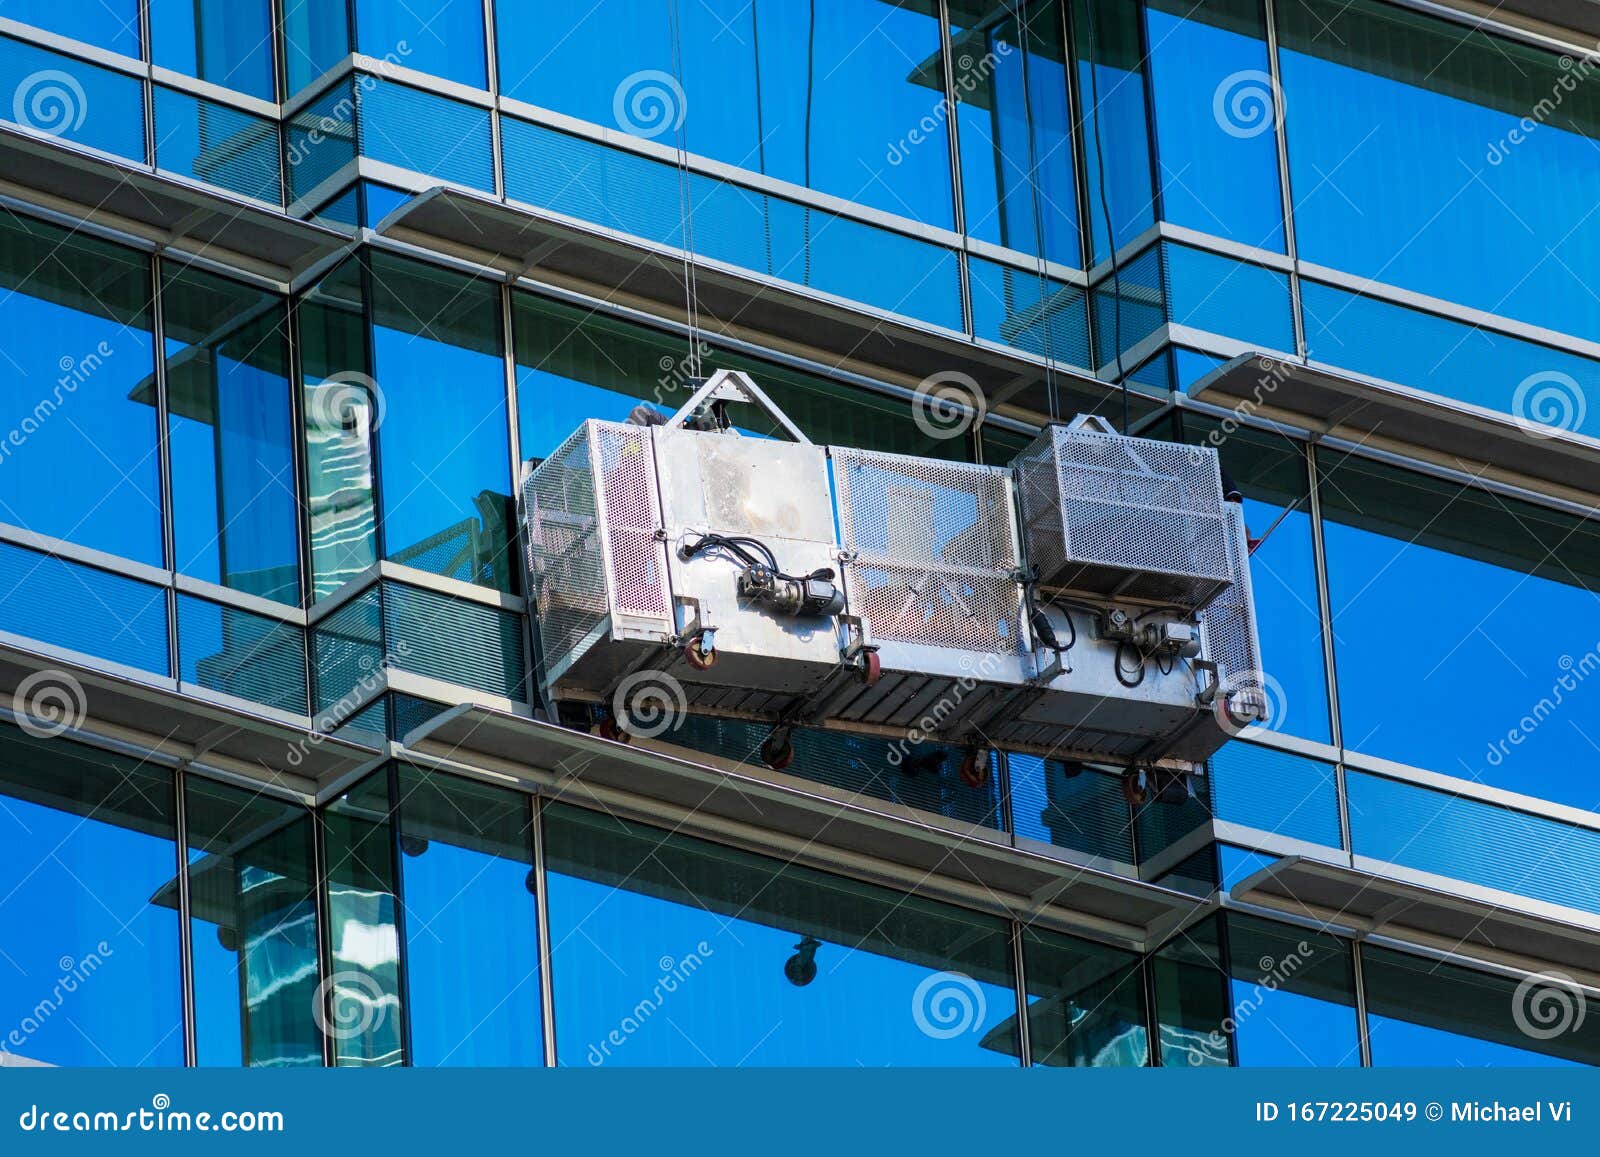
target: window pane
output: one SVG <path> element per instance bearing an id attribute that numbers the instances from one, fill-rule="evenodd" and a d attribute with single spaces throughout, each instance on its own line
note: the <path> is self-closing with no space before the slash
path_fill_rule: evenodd
<path id="1" fill-rule="evenodd" d="M 1353 456 L 1320 455 L 1327 562 L 1345 744 L 1356 751 L 1586 809 L 1595 806 L 1594 786 L 1573 770 L 1591 765 L 1594 751 L 1586 723 L 1594 717 L 1586 676 L 1595 669 L 1594 598 L 1600 587 L 1600 534 L 1588 521 Z M 1396 634 L 1396 624 L 1433 623 L 1432 629 Z M 1441 600 L 1457 599 L 1456 614 L 1441 616 Z"/>
<path id="2" fill-rule="evenodd" d="M 144 256 L 7 213 L 0 215 L 0 273 L 7 291 L 0 301 L 0 327 L 10 334 L 29 334 L 29 341 L 10 341 L 0 363 L 0 388 L 6 401 L 8 433 L 0 450 L 0 520 L 153 565 L 163 564 L 149 262 Z M 96 272 L 92 288 L 82 279 L 85 268 Z"/>
<path id="3" fill-rule="evenodd" d="M 1043 930 L 1025 928 L 1023 939 L 1029 1002 L 1030 1040 L 1033 1064 L 1068 1067 L 1110 1067 L 1143 1066 L 1150 1060 L 1142 972 L 1137 955 Z"/>
<path id="4" fill-rule="evenodd" d="M 1593 1017 L 1567 1017 L 1567 1031 L 1547 1034 L 1548 1021 L 1528 1018 L 1550 1013 L 1561 1015 L 1559 1001 L 1583 1001 L 1585 997 L 1553 980 L 1520 983 L 1375 947 L 1362 947 L 1370 1047 L 1374 1066 L 1502 1066 L 1600 1065 L 1600 1031 Z M 1523 1023 L 1540 1030 L 1538 1036 L 1523 1030 Z M 1529 1001 L 1550 1001 L 1543 1010 Z"/>
<path id="5" fill-rule="evenodd" d="M 396 60 L 405 66 L 477 88 L 487 88 L 483 0 L 376 0 L 357 0 L 356 15 L 360 52 L 376 58 Z"/>
<path id="6" fill-rule="evenodd" d="M 1151 155 L 1141 66 L 1144 59 L 1140 33 L 1138 6 L 1118 0 L 1075 0 L 1073 7 L 1076 42 L 1078 46 L 1078 86 L 1082 108 L 1090 215 L 1093 225 L 1093 264 L 1108 259 L 1112 247 L 1121 248 L 1155 222 L 1154 195 L 1151 180 Z"/>
<path id="7" fill-rule="evenodd" d="M 322 1042 L 316 1016 L 318 985 L 317 919 L 312 816 L 303 806 L 191 776 L 185 782 L 197 1051 L 200 1065 L 297 1067 L 322 1065 Z"/>
<path id="8" fill-rule="evenodd" d="M 329 948 L 332 971 L 326 988 L 325 1031 L 331 1040 L 335 1065 L 353 1067 L 391 1066 L 403 1063 L 394 852 L 387 771 L 376 772 L 334 802 L 325 813 L 325 846 Z"/>
<path id="9" fill-rule="evenodd" d="M 554 806 L 546 811 L 546 850 L 559 1058 L 564 1065 L 1015 1065 L 1015 1002 L 1004 923 L 909 896 L 576 809 Z"/>
<path id="10" fill-rule="evenodd" d="M 273 72 L 273 40 L 272 6 L 269 0 L 149 0 L 153 62 L 158 65 L 266 100 L 277 100 Z"/>
<path id="11" fill-rule="evenodd" d="M 204 99 L 158 85 L 154 91 L 158 167 L 278 206 L 282 204 L 279 127 L 276 121 Z"/>
<path id="12" fill-rule="evenodd" d="M 27 24 L 134 57 L 140 57 L 140 42 L 138 0 L 0 0 L 0 16 Z"/>
<path id="13" fill-rule="evenodd" d="M 135 77 L 72 58 L 0 35 L 0 92 L 12 94 L 9 100 L 0 101 L 0 116 L 41 133 L 118 155 L 142 165 L 146 161 L 143 84 Z"/>
<path id="14" fill-rule="evenodd" d="M 1164 219 L 1252 246 L 1283 252 L 1285 244 L 1275 130 L 1282 104 L 1274 99 L 1260 0 L 1152 0 L 1146 7 L 1151 79 Z"/>
<path id="15" fill-rule="evenodd" d="M 1165 1067 L 1227 1066 L 1231 1064 L 1229 1042 L 1224 1023 L 1229 1014 L 1229 1003 L 1215 918 L 1194 926 L 1177 937 L 1151 958 L 1160 1041 L 1160 1063 Z"/>
<path id="16" fill-rule="evenodd" d="M 382 473 L 383 531 L 387 558 L 434 573 L 509 591 L 514 558 L 507 550 L 510 454 L 497 286 L 378 253 L 371 266 L 375 374 L 383 408 L 379 430 Z"/>
<path id="17" fill-rule="evenodd" d="M 360 152 L 368 158 L 486 191 L 493 191 L 495 182 L 489 111 L 396 82 L 361 74 L 355 85 Z"/>
<path id="18" fill-rule="evenodd" d="M 185 574 L 293 605 L 300 595 L 293 421 L 290 410 L 286 305 L 282 297 L 179 266 L 165 264 L 162 293 L 169 410 L 169 441 L 174 481 L 174 530 L 178 569 Z"/>
<path id="19" fill-rule="evenodd" d="M 67 1066 L 170 1066 L 184 1063 L 172 781 L 166 772 L 57 740 L 34 739 L 8 727 L 0 729 L 0 878 L 8 882 L 0 899 L 0 1017 L 10 1029 L 4 1049 L 28 1060 Z"/>
<path id="20" fill-rule="evenodd" d="M 1374 0 L 1288 0 L 1278 7 L 1298 250 L 1302 259 L 1589 338 L 1600 336 L 1600 322 L 1585 278 L 1600 257 L 1600 220 L 1592 212 L 1600 193 L 1600 172 L 1594 164 L 1595 138 L 1600 131 L 1600 93 L 1554 54 Z"/>
<path id="21" fill-rule="evenodd" d="M 305 628 L 288 622 L 180 593 L 176 598 L 182 680 L 298 715 L 307 715 Z"/>
<path id="22" fill-rule="evenodd" d="M 1240 1067 L 1359 1066 L 1361 1062 L 1350 945 L 1333 937 L 1247 917 L 1227 917 L 1230 965 L 1231 1019 Z"/>
<path id="23" fill-rule="evenodd" d="M 953 4 L 955 77 L 964 203 L 968 234 L 1065 265 L 1082 266 L 1068 95 L 1063 10 L 1059 0 L 1026 0 L 1014 6 Z"/>
<path id="24" fill-rule="evenodd" d="M 400 773 L 402 869 L 406 923 L 406 954 L 413 1065 L 536 1066 L 543 1062 L 538 945 L 532 871 L 530 797 L 405 766 Z"/>
<path id="25" fill-rule="evenodd" d="M 323 597 L 376 563 L 373 438 L 383 405 L 370 376 L 359 262 L 351 260 L 320 282 L 296 308 L 304 384 L 303 401 L 313 599 Z"/>
<path id="26" fill-rule="evenodd" d="M 1132 817 L 1118 776 L 1085 765 L 1013 753 L 1008 755 L 1012 814 L 1016 835 L 1129 865 L 1134 862 Z"/>
<path id="27" fill-rule="evenodd" d="M 288 94 L 292 96 L 328 71 L 351 51 L 347 0 L 292 0 L 284 5 L 282 20 L 283 38 L 282 52 L 285 62 Z"/>
<path id="28" fill-rule="evenodd" d="M 939 23 L 932 4 L 873 0 L 718 0 L 676 5 L 682 46 L 681 72 L 674 67 L 672 0 L 605 0 L 584 5 L 497 4 L 501 86 L 506 95 L 671 146 L 682 136 L 694 153 L 946 228 L 953 226 L 948 140 L 943 115 Z M 916 128 L 926 137 L 919 145 L 895 146 Z"/>

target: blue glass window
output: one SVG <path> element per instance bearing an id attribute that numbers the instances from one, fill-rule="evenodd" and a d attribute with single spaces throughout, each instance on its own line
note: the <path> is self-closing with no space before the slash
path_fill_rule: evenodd
<path id="1" fill-rule="evenodd" d="M 1039 271 L 1021 269 L 973 257 L 969 259 L 973 328 L 977 337 L 1006 344 L 1063 364 L 1090 369 L 1090 359 L 1086 295 L 1083 289 L 1046 278 Z"/>
<path id="2" fill-rule="evenodd" d="M 1220 820 L 1335 848 L 1342 847 L 1336 772 L 1332 765 L 1237 740 L 1222 747 L 1209 762 L 1215 816 Z"/>
<path id="3" fill-rule="evenodd" d="M 1600 336 L 1600 321 L 1586 279 L 1600 257 L 1600 219 L 1592 212 L 1600 191 L 1593 150 L 1600 131 L 1600 94 L 1568 60 L 1461 25 L 1374 0 L 1288 0 L 1278 7 L 1297 245 L 1301 259 L 1592 339 Z"/>
<path id="4" fill-rule="evenodd" d="M 1068 93 L 1063 6 L 1056 0 L 1031 0 L 1012 6 L 976 9 L 980 21 L 968 28 L 954 11 L 955 82 L 966 229 L 970 235 L 1069 266 L 1082 266 Z"/>
<path id="5" fill-rule="evenodd" d="M 144 87 L 137 77 L 84 62 L 0 35 L 0 91 L 11 94 L 10 100 L 0 101 L 0 116 L 40 133 L 111 153 L 143 165 L 147 159 L 144 125 Z"/>
<path id="6" fill-rule="evenodd" d="M 356 25 L 359 39 L 358 50 L 364 54 L 477 88 L 487 88 L 484 10 L 481 0 L 372 0 L 356 0 Z"/>
<path id="7" fill-rule="evenodd" d="M 371 258 L 374 370 L 382 410 L 377 426 L 380 448 L 383 539 L 387 558 L 437 574 L 510 590 L 515 554 L 507 549 L 511 481 L 508 419 L 498 293 L 495 285 L 379 253 Z"/>
<path id="8" fill-rule="evenodd" d="M 281 49 L 284 58 L 288 95 L 292 96 L 327 72 L 352 51 L 347 0 L 291 0 L 283 6 Z"/>
<path id="9" fill-rule="evenodd" d="M 281 297 L 201 272 L 165 264 L 162 290 L 169 416 L 169 444 L 174 478 L 174 530 L 177 569 L 186 574 L 289 604 L 298 604 L 300 591 L 294 437 L 289 376 L 286 303 Z"/>
<path id="10" fill-rule="evenodd" d="M 277 100 L 273 68 L 273 21 L 271 0 L 149 0 L 153 63 L 157 65 L 269 101 Z"/>
<path id="11" fill-rule="evenodd" d="M 154 91 L 158 167 L 280 206 L 282 197 L 279 127 L 276 121 L 158 85 Z"/>
<path id="12" fill-rule="evenodd" d="M 10 544 L 0 544 L 0 629 L 155 674 L 170 675 L 166 588 Z M 61 614 L 62 606 L 72 606 L 73 614 Z"/>
<path id="13" fill-rule="evenodd" d="M 139 0 L 0 0 L 0 16 L 133 57 L 140 57 Z"/>
<path id="14" fill-rule="evenodd" d="M 1016 835 L 1128 865 L 1135 861 L 1131 814 L 1118 777 L 1090 767 L 1013 753 L 1008 755 L 1012 818 Z"/>
<path id="15" fill-rule="evenodd" d="M 1159 1040 L 1158 1063 L 1165 1067 L 1227 1067 L 1232 1061 L 1227 1022 L 1231 1005 L 1217 919 L 1209 919 L 1190 928 L 1159 950 L 1150 960 Z"/>
<path id="16" fill-rule="evenodd" d="M 9 727 L 0 729 L 0 879 L 7 881 L 0 903 L 0 1017 L 9 1028 L 4 1050 L 32 1061 L 69 1066 L 172 1066 L 184 1063 L 173 788 L 170 776 L 147 765 L 54 740 L 35 739 Z"/>
<path id="17" fill-rule="evenodd" d="M 1146 6 L 1150 80 L 1156 130 L 1163 217 L 1171 222 L 1258 248 L 1284 251 L 1285 241 L 1275 130 L 1282 108 L 1270 75 L 1261 0 L 1152 0 Z"/>
<path id="18" fill-rule="evenodd" d="M 299 625 L 181 593 L 176 598 L 181 676 L 183 681 L 301 716 L 308 714 L 305 631 Z"/>
<path id="19" fill-rule="evenodd" d="M 1168 289 L 1169 314 L 1171 323 L 1244 341 L 1260 349 L 1293 353 L 1296 347 L 1288 274 L 1189 247 L 1169 243 L 1163 245 Z"/>
<path id="20" fill-rule="evenodd" d="M 355 81 L 360 147 L 362 156 L 485 191 L 495 188 L 489 111 L 399 83 L 364 74 Z"/>
<path id="21" fill-rule="evenodd" d="M 1112 249 L 1126 245 L 1155 222 L 1155 204 L 1143 68 L 1145 52 L 1141 42 L 1140 7 L 1117 0 L 1074 0 L 1073 17 L 1078 56 L 1077 77 L 1083 124 L 1087 192 L 1093 229 L 1093 264 L 1108 259 Z"/>
<path id="22" fill-rule="evenodd" d="M 8 333 L 30 335 L 27 342 L 10 342 L 0 362 L 0 398 L 4 399 L 6 433 L 0 447 L 0 519 L 18 526 L 158 566 L 163 562 L 149 260 L 144 256 L 8 213 L 0 218 L 0 261 L 11 289 L 0 302 L 0 326 Z M 97 273 L 92 288 L 82 278 L 85 268 Z"/>
<path id="23" fill-rule="evenodd" d="M 563 1065 L 1016 1065 L 1016 1004 L 1004 923 L 920 899 L 568 807 L 550 807 L 544 815 L 559 1060 Z"/>
<path id="24" fill-rule="evenodd" d="M 1350 945 L 1333 937 L 1247 917 L 1228 916 L 1226 926 L 1230 965 L 1231 1026 L 1240 1067 L 1357 1067 L 1361 1062 L 1353 967 Z"/>
<path id="25" fill-rule="evenodd" d="M 206 1066 L 312 1067 L 322 1065 L 322 1040 L 316 1012 L 319 983 L 316 887 L 312 815 L 302 806 L 190 776 L 185 784 L 197 1061 Z"/>
<path id="26" fill-rule="evenodd" d="M 1582 725 L 1593 718 L 1600 682 L 1589 677 L 1595 668 L 1594 591 L 1600 588 L 1600 537 L 1591 524 L 1572 516 L 1363 459 L 1319 454 L 1325 543 L 1345 745 L 1352 750 L 1590 810 L 1596 803 L 1593 786 L 1573 771 L 1592 762 L 1594 748 Z M 1396 634 L 1396 624 L 1431 623 L 1432 629 Z"/>
<path id="27" fill-rule="evenodd" d="M 400 772 L 401 869 L 406 911 L 406 958 L 411 1030 L 411 1063 L 420 1066 L 535 1066 L 543 1063 L 539 966 L 532 864 L 530 797 L 405 766 Z"/>
<path id="28" fill-rule="evenodd" d="M 1149 1045 L 1142 972 L 1136 955 L 1028 926 L 1022 939 L 1029 992 L 1028 1017 L 1032 1063 L 1058 1067 L 1137 1067 L 1149 1063 Z"/>

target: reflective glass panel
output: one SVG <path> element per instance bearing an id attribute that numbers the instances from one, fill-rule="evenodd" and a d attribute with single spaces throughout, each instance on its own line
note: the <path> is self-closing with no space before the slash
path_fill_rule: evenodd
<path id="1" fill-rule="evenodd" d="M 360 52 L 381 59 L 386 58 L 413 69 L 479 88 L 487 87 L 483 0 L 364 0 L 357 0 L 355 7 Z"/>
<path id="2" fill-rule="evenodd" d="M 405 766 L 400 773 L 401 868 L 405 908 L 406 956 L 413 1064 L 421 1066 L 538 1066 L 543 1062 L 538 945 L 532 865 L 530 797 Z"/>
<path id="3" fill-rule="evenodd" d="M 1146 1065 L 1150 1059 L 1142 970 L 1136 955 L 1105 946 L 1026 926 L 1023 935 L 1025 967 L 1029 991 L 1028 1015 L 1033 1064 L 1066 1067 L 1121 1067 Z"/>
<path id="4" fill-rule="evenodd" d="M 510 590 L 515 556 L 506 547 L 510 513 L 510 454 L 498 292 L 494 284 L 376 253 L 371 260 L 374 372 L 383 412 L 379 429 L 384 542 L 387 558 L 431 573 Z"/>
<path id="5" fill-rule="evenodd" d="M 0 360 L 0 396 L 4 401 L 4 440 L 0 444 L 0 521 L 157 566 L 163 563 L 149 260 L 144 256 L 7 213 L 0 213 L 0 328 L 10 334 L 28 334 L 28 341 L 9 341 Z M 85 280 L 84 270 L 94 270 L 92 283 Z"/>
<path id="6" fill-rule="evenodd" d="M 1093 231 L 1093 264 L 1108 259 L 1112 248 L 1121 248 L 1155 222 L 1155 195 L 1151 177 L 1151 154 L 1142 67 L 1145 57 L 1141 39 L 1139 6 L 1118 0 L 1074 0 L 1073 15 L 1078 57 L 1077 80 L 1082 110 L 1087 189 Z"/>
<path id="7" fill-rule="evenodd" d="M 1159 1033 L 1159 1063 L 1166 1067 L 1228 1066 L 1232 1061 L 1226 1022 L 1230 1012 L 1223 953 L 1219 944 L 1217 920 L 1211 919 L 1187 929 L 1150 958 Z"/>
<path id="8" fill-rule="evenodd" d="M 566 807 L 546 809 L 546 843 L 558 1054 L 564 1065 L 1015 1065 L 1015 1002 L 1005 925 L 1001 921 L 800 867 Z"/>
<path id="9" fill-rule="evenodd" d="M 1359 1066 L 1361 1062 L 1351 946 L 1337 938 L 1263 920 L 1231 915 L 1226 919 L 1230 966 L 1231 1024 L 1240 1067 Z"/>
<path id="10" fill-rule="evenodd" d="M 394 837 L 387 771 L 378 771 L 329 805 L 324 823 L 329 958 L 331 969 L 323 1015 L 336 1066 L 377 1067 L 404 1064 Z"/>
<path id="11" fill-rule="evenodd" d="M 200 1065 L 283 1067 L 321 1066 L 323 1057 L 317 1007 L 319 987 L 313 817 L 303 806 L 191 776 L 186 779 L 186 811 L 197 1054 Z"/>
<path id="12" fill-rule="evenodd" d="M 0 729 L 0 903 L 0 1021 L 8 1027 L 0 1051 L 32 1062 L 69 1066 L 170 1066 L 183 1064 L 183 1045 L 173 786 L 169 773 L 58 740 L 35 739 L 9 727 Z M 36 688 L 35 696 L 64 692 L 58 684 Z"/>
<path id="13" fill-rule="evenodd" d="M 325 73 L 352 50 L 347 0 L 285 0 L 282 17 L 282 48 L 285 64 L 288 94 L 293 95 Z"/>
<path id="14" fill-rule="evenodd" d="M 1600 1064 L 1600 1028 L 1592 1017 L 1579 1016 L 1585 996 L 1554 981 L 1518 982 L 1366 945 L 1361 949 L 1371 1055 L 1374 1066 L 1496 1067 Z M 1553 1015 L 1560 1018 L 1564 1031 L 1547 1032 L 1554 1022 L 1542 1018 Z M 1528 1002 L 1540 1001 L 1538 1010 Z"/>
<path id="15" fill-rule="evenodd" d="M 60 54 L 8 37 L 0 36 L 0 91 L 11 96 L 0 103 L 0 116 L 34 131 L 114 154 L 141 164 L 146 162 L 143 85 L 137 77 Z"/>
<path id="16" fill-rule="evenodd" d="M 153 63 L 268 101 L 276 99 L 273 58 L 273 21 L 271 0 L 149 0 Z"/>
<path id="17" fill-rule="evenodd" d="M 177 568 L 185 574 L 286 603 L 297 604 L 300 592 L 294 438 L 289 382 L 286 303 L 280 296 L 167 263 L 162 288 Z"/>
<path id="18" fill-rule="evenodd" d="M 0 16 L 130 56 L 140 57 L 139 0 L 0 0 Z"/>

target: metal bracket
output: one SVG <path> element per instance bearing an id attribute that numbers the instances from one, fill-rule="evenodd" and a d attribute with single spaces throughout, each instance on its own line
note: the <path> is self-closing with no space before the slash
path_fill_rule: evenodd
<path id="1" fill-rule="evenodd" d="M 771 399 L 760 389 L 749 375 L 743 371 L 716 370 L 674 415 L 663 424 L 668 427 L 683 427 L 707 400 L 753 404 L 775 422 L 796 442 L 807 445 L 812 443 Z"/>

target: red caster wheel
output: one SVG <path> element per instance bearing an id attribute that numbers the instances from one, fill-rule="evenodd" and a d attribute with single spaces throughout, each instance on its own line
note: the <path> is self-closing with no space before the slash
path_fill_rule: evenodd
<path id="1" fill-rule="evenodd" d="M 793 762 L 794 751 L 790 734 L 787 730 L 780 729 L 772 732 L 762 743 L 759 754 L 764 763 L 774 771 L 783 771 Z"/>
<path id="2" fill-rule="evenodd" d="M 863 652 L 859 662 L 859 673 L 861 681 L 868 686 L 876 685 L 881 676 L 881 662 L 877 651 L 868 650 Z"/>
<path id="3" fill-rule="evenodd" d="M 611 741 L 626 744 L 631 742 L 631 737 L 627 731 L 620 727 L 614 718 L 607 716 L 600 721 L 598 729 L 601 737 Z"/>
<path id="4" fill-rule="evenodd" d="M 716 664 L 717 653 L 713 647 L 702 648 L 702 638 L 697 636 L 686 643 L 683 650 L 684 656 L 689 665 L 697 671 L 706 671 Z"/>
<path id="5" fill-rule="evenodd" d="M 959 771 L 962 782 L 971 788 L 979 788 L 986 785 L 990 776 L 990 761 L 986 749 L 973 748 L 965 753 Z"/>
<path id="6" fill-rule="evenodd" d="M 1142 807 L 1149 801 L 1149 786 L 1144 772 L 1138 769 L 1131 769 L 1123 773 L 1121 780 L 1122 792 L 1126 801 L 1131 807 L 1138 808 Z"/>

